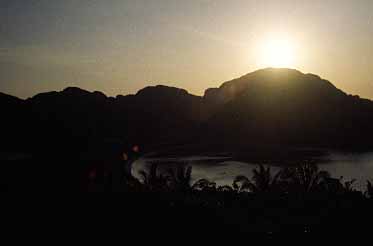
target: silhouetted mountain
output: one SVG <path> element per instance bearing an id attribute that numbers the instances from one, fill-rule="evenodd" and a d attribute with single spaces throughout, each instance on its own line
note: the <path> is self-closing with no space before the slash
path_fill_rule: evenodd
<path id="1" fill-rule="evenodd" d="M 16 139 L 23 142 L 23 150 L 29 151 L 43 155 L 60 153 L 64 156 L 71 154 L 75 155 L 96 148 L 101 148 L 103 144 L 121 144 L 125 142 L 152 143 L 167 141 L 182 132 L 187 132 L 192 126 L 196 126 L 201 120 L 202 114 L 202 98 L 190 94 L 185 90 L 163 86 L 142 88 L 136 95 L 109 97 L 100 92 L 89 92 L 78 88 L 70 87 L 60 92 L 54 92 L 42 93 L 26 100 L 22 100 L 5 95 L 0 95 L 0 102 L 7 112 L 2 123 L 2 130 L 11 133 L 6 141 L 2 141 L 6 146 L 10 139 Z M 23 119 L 11 117 L 11 115 L 21 115 Z M 16 133 L 23 128 L 22 134 Z M 22 122 L 22 127 L 18 124 Z"/>
<path id="2" fill-rule="evenodd" d="M 205 125 L 206 131 L 210 132 L 209 138 L 216 136 L 227 141 L 253 145 L 258 144 L 297 144 L 340 147 L 366 146 L 371 145 L 373 112 L 373 102 L 354 96 L 347 95 L 329 82 L 313 74 L 304 74 L 296 70 L 288 69 L 276 69 L 270 68 L 254 72 L 237 79 L 225 83 L 219 88 L 206 90 L 204 99 L 215 105 L 216 112 Z"/>
<path id="3" fill-rule="evenodd" d="M 373 102 L 356 96 L 347 95 L 329 82 L 315 75 L 302 73 L 291 69 L 269 69 L 260 70 L 222 84 L 219 88 L 207 89 L 203 97 L 191 95 L 186 90 L 163 86 L 146 87 L 134 95 L 108 97 L 100 92 L 91 92 L 71 87 L 59 92 L 42 93 L 26 100 L 22 100 L 0 93 L 0 104 L 3 108 L 1 126 L 2 136 L 1 145 L 10 148 L 42 154 L 50 154 L 64 156 L 71 154 L 78 155 L 93 149 L 102 149 L 105 144 L 137 143 L 141 144 L 186 143 L 216 143 L 235 144 L 252 146 L 260 144 L 283 144 L 334 147 L 372 147 L 373 127 Z"/>
<path id="4" fill-rule="evenodd" d="M 202 98 L 190 94 L 186 91 L 181 89 L 163 86 L 156 86 L 154 87 L 147 87 L 139 91 L 136 95 L 122 96 L 117 96 L 113 103 L 113 115 L 117 118 L 114 122 L 117 129 L 121 132 L 123 137 L 132 141 L 140 143 L 159 143 L 173 139 L 185 134 L 198 124 L 203 116 Z M 113 137 L 117 137 L 118 131 L 113 133 Z"/>
<path id="5" fill-rule="evenodd" d="M 306 97 L 311 95 L 315 96 L 317 95 L 322 96 L 323 94 L 327 96 L 336 95 L 346 95 L 328 81 L 321 79 L 319 76 L 311 74 L 304 74 L 294 69 L 289 69 L 265 68 L 238 78 L 224 83 L 218 88 L 211 88 L 206 90 L 204 97 L 205 100 L 218 104 L 224 104 L 234 99 L 249 90 L 254 93 L 264 93 L 263 96 L 267 95 L 271 96 L 267 93 L 294 93 L 298 97 Z M 294 95 L 285 95 L 289 97 Z"/>
<path id="6" fill-rule="evenodd" d="M 0 125 L 0 133 L 1 137 L 0 144 L 1 151 L 6 151 L 10 149 L 19 148 L 20 142 L 21 141 L 20 137 L 24 134 L 25 114 L 26 112 L 24 107 L 25 105 L 24 101 L 18 98 L 2 93 L 0 93 L 1 116 Z"/>

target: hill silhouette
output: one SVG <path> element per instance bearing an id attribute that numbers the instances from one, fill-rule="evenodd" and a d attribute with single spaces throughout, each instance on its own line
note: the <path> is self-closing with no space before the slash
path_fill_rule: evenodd
<path id="1" fill-rule="evenodd" d="M 102 149 L 103 144 L 113 145 L 127 143 L 138 143 L 143 145 L 169 143 L 217 143 L 247 145 L 276 144 L 299 145 L 313 147 L 370 148 L 373 144 L 371 140 L 373 136 L 373 101 L 349 95 L 338 89 L 332 83 L 312 74 L 304 74 L 296 70 L 267 68 L 257 71 L 224 83 L 218 88 L 207 89 L 203 97 L 195 96 L 182 89 L 164 86 L 146 87 L 134 95 L 109 97 L 100 92 L 91 92 L 76 88 L 70 87 L 60 92 L 51 92 L 39 94 L 26 101 L 0 93 L 0 103 L 2 107 L 2 117 L 0 128 L 2 133 L 1 146 L 4 150 L 25 151 L 44 155 L 57 153 L 61 156 L 79 155 L 93 149 Z"/>
<path id="2" fill-rule="evenodd" d="M 205 126 L 211 133 L 211 137 L 218 135 L 226 141 L 256 144 L 260 143 L 273 144 L 300 144 L 308 146 L 337 147 L 346 147 L 346 148 L 371 146 L 373 111 L 373 105 L 372 101 L 349 95 L 336 88 L 332 83 L 312 74 L 304 74 L 294 69 L 274 69 L 270 68 L 257 71 L 246 75 L 242 77 L 225 83 L 219 88 L 207 90 L 204 98 L 215 105 L 217 111 L 208 121 Z"/>

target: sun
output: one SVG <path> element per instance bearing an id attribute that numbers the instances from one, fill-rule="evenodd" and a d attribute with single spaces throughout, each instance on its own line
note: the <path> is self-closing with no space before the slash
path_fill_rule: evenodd
<path id="1" fill-rule="evenodd" d="M 291 68 L 295 66 L 295 44 L 288 39 L 282 38 L 272 38 L 263 43 L 261 50 L 261 62 L 263 66 L 281 68 L 286 67 Z"/>

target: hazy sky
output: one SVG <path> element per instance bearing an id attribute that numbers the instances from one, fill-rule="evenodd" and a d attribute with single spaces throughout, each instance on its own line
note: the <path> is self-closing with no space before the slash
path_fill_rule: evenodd
<path id="1" fill-rule="evenodd" d="M 90 90 L 99 90 L 111 95 L 134 93 L 145 85 L 164 84 L 184 88 L 195 94 L 203 94 L 204 89 L 218 86 L 223 82 L 266 66 L 271 66 L 271 62 L 265 60 L 261 52 L 264 43 L 279 39 L 286 39 L 291 46 L 294 58 L 293 66 L 303 72 L 315 73 L 331 81 L 338 87 L 350 93 L 373 99 L 373 0 L 315 0 L 311 1 L 251 0 L 72 0 L 0 0 L 0 91 L 25 98 L 44 91 L 60 90 L 68 86 L 77 86 Z"/>

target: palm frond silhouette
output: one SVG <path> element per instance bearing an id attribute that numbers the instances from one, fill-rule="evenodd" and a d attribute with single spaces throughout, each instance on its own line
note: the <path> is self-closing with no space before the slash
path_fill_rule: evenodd
<path id="1" fill-rule="evenodd" d="M 250 191 L 255 193 L 264 192 L 270 192 L 275 191 L 278 187 L 279 183 L 279 179 L 281 175 L 281 172 L 277 172 L 273 177 L 272 175 L 270 167 L 265 168 L 263 165 L 259 165 L 257 168 L 253 169 L 252 181 L 245 176 L 237 176 L 233 183 L 233 189 L 239 192 L 246 191 Z"/>
<path id="2" fill-rule="evenodd" d="M 146 189 L 150 191 L 164 191 L 168 190 L 168 187 L 169 177 L 163 174 L 158 174 L 158 164 L 154 163 L 152 163 L 149 168 L 149 172 L 142 170 L 139 173 L 142 179 L 143 184 Z"/>
<path id="3" fill-rule="evenodd" d="M 171 183 L 172 188 L 176 191 L 185 192 L 190 191 L 192 187 L 191 185 L 192 173 L 192 166 L 178 166 L 175 171 L 173 168 L 168 171 Z"/>

